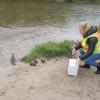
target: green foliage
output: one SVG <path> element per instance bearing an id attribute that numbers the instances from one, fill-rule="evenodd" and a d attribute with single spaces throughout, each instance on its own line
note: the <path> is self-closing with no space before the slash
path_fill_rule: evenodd
<path id="1" fill-rule="evenodd" d="M 40 57 L 44 57 L 51 58 L 53 57 L 65 55 L 69 57 L 71 56 L 72 46 L 72 42 L 66 40 L 62 42 L 50 42 L 41 44 L 32 49 L 30 53 L 24 57 L 23 56 L 22 61 L 26 62 L 30 62 L 35 59 Z"/>

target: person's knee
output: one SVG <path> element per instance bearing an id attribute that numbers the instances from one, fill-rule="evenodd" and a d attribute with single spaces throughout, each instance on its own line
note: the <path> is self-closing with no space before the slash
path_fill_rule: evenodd
<path id="1" fill-rule="evenodd" d="M 91 65 L 91 62 L 88 61 L 84 61 L 85 64 Z"/>
<path id="2" fill-rule="evenodd" d="M 94 63 L 95 63 L 92 59 L 88 58 L 84 60 L 85 63 L 90 65 Z"/>
<path id="3" fill-rule="evenodd" d="M 90 61 L 92 60 L 88 58 L 83 61 L 87 64 L 88 64 L 94 61 Z"/>

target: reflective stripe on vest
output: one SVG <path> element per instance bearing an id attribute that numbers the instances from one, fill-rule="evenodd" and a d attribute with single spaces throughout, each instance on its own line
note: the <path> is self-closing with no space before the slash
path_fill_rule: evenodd
<path id="1" fill-rule="evenodd" d="M 100 53 L 100 33 L 97 32 L 87 37 L 82 39 L 81 45 L 84 52 L 87 52 L 89 48 L 86 42 L 87 40 L 88 39 L 92 37 L 97 37 L 98 41 L 95 47 L 95 49 L 93 53 Z"/>

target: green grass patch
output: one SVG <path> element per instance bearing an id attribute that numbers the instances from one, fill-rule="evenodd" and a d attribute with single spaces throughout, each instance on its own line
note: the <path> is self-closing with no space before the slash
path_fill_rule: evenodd
<path id="1" fill-rule="evenodd" d="M 31 61 L 36 59 L 40 57 L 53 58 L 53 57 L 62 56 L 64 55 L 70 57 L 71 56 L 72 48 L 72 42 L 70 41 L 64 40 L 66 41 L 60 42 L 51 42 L 43 43 L 39 45 L 38 45 L 34 48 L 32 49 L 30 53 L 29 53 L 21 59 L 23 61 L 28 63 L 31 62 Z"/>

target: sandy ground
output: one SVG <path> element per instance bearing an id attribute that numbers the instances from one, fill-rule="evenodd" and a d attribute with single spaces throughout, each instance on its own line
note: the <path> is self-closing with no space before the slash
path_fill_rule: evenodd
<path id="1" fill-rule="evenodd" d="M 100 100 L 100 75 L 95 75 L 93 70 L 88 69 L 84 69 L 80 68 L 79 70 L 78 77 L 74 77 L 70 76 L 67 75 L 67 70 L 68 60 L 66 57 L 62 57 L 60 58 L 55 58 L 48 61 L 44 64 L 38 63 L 37 66 L 30 66 L 27 64 L 25 64 L 20 62 L 15 66 L 11 66 L 13 67 L 12 70 L 7 71 L 5 75 L 0 75 L 0 100 Z"/>

